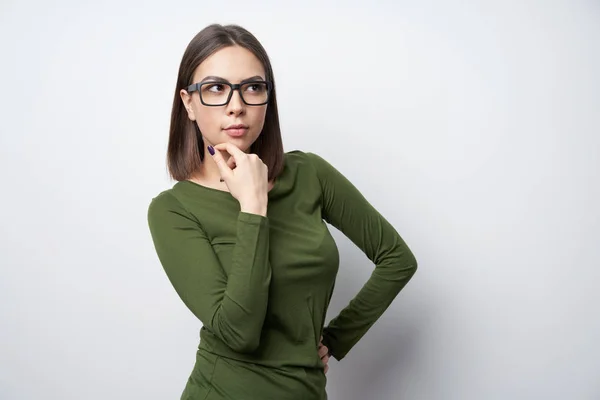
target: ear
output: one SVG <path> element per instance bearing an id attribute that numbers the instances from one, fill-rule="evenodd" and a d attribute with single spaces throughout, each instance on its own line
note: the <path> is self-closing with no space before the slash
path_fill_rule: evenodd
<path id="1" fill-rule="evenodd" d="M 188 93 L 185 89 L 181 89 L 180 94 L 181 99 L 183 104 L 186 109 L 188 114 L 188 118 L 193 121 L 195 121 L 195 114 L 192 105 L 192 95 Z"/>

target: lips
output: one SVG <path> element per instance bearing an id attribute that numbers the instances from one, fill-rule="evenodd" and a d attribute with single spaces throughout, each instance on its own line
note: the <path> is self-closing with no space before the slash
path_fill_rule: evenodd
<path id="1" fill-rule="evenodd" d="M 244 135 L 248 132 L 248 126 L 244 124 L 232 124 L 234 125 L 230 125 L 226 128 L 223 130 L 231 137 L 240 137 Z"/>
<path id="2" fill-rule="evenodd" d="M 247 128 L 228 128 L 230 129 L 225 129 L 225 131 L 229 136 L 234 137 L 240 137 L 246 134 L 248 130 Z"/>
<path id="3" fill-rule="evenodd" d="M 241 124 L 234 124 L 236 125 L 231 125 L 224 129 L 227 129 L 225 130 L 234 129 L 240 129 L 244 128 L 247 129 L 248 127 L 247 125 Z"/>

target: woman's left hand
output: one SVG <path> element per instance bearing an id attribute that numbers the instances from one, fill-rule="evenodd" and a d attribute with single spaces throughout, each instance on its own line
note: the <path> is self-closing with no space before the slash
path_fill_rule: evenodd
<path id="1" fill-rule="evenodd" d="M 328 368 L 329 354 L 329 350 L 326 346 L 322 344 L 323 337 L 321 336 L 319 347 L 318 349 L 318 353 L 321 359 L 325 366 L 324 371 L 325 375 L 328 371 L 329 367 Z"/>

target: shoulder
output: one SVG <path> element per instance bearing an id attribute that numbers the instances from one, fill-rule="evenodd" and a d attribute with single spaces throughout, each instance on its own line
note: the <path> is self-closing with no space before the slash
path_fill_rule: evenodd
<path id="1" fill-rule="evenodd" d="M 153 220 L 163 218 L 164 216 L 173 212 L 187 213 L 181 202 L 177 197 L 175 187 L 173 188 L 167 189 L 160 192 L 149 201 L 147 216 L 149 220 Z"/>
<path id="2" fill-rule="evenodd" d="M 150 205 L 152 208 L 168 205 L 179 202 L 174 194 L 174 189 L 170 188 L 162 191 L 157 194 L 151 198 Z"/>
<path id="3" fill-rule="evenodd" d="M 286 164 L 292 169 L 296 168 L 305 169 L 320 178 L 329 175 L 333 172 L 338 172 L 329 161 L 319 154 L 315 152 L 304 151 L 300 150 L 295 150 L 286 153 Z"/>
<path id="4" fill-rule="evenodd" d="M 305 151 L 301 150 L 293 150 L 286 153 L 286 163 L 291 167 L 299 165 L 303 165 L 313 169 L 318 168 L 323 164 L 329 164 L 326 160 L 318 154 L 314 152 Z"/>

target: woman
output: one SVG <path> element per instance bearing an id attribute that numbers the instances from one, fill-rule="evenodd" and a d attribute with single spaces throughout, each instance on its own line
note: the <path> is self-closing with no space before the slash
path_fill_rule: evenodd
<path id="1" fill-rule="evenodd" d="M 396 231 L 340 172 L 317 154 L 299 151 L 283 152 L 272 67 L 265 50 L 253 35 L 239 26 L 211 25 L 197 34 L 188 45 L 181 62 L 172 111 L 168 152 L 169 173 L 178 182 L 152 199 L 148 212 L 148 223 L 158 256 L 170 281 L 183 302 L 202 323 L 195 364 L 182 395 L 181 399 L 327 399 L 325 371 L 330 355 L 340 361 L 383 313 L 416 270 L 415 258 Z M 355 243 L 377 265 L 370 278 L 352 301 L 324 328 L 324 320 L 334 287 L 339 261 L 337 247 L 324 222 L 334 225 Z"/>

